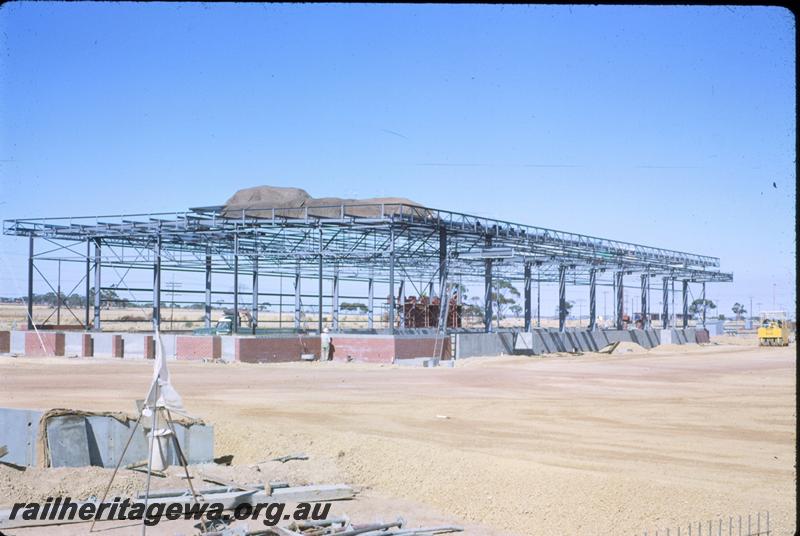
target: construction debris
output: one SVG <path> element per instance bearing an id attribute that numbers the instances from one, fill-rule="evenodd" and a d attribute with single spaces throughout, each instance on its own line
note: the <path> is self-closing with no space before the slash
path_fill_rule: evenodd
<path id="1" fill-rule="evenodd" d="M 303 453 L 296 454 L 291 454 L 276 458 L 274 458 L 270 461 L 277 461 L 283 463 L 293 460 L 307 460 L 309 459 L 307 455 Z"/>

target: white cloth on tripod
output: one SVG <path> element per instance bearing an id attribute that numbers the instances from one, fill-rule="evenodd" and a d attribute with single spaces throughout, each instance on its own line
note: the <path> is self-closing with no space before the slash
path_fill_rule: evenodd
<path id="1" fill-rule="evenodd" d="M 158 330 L 155 330 L 155 341 L 156 347 L 153 378 L 150 389 L 145 404 L 145 414 L 149 416 L 151 407 L 162 407 L 181 414 L 185 414 L 182 399 L 171 383 L 162 339 Z M 155 400 L 156 386 L 158 386 L 158 398 Z"/>

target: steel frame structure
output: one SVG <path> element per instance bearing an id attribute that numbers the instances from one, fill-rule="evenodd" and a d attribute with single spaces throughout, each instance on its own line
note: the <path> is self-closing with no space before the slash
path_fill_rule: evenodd
<path id="1" fill-rule="evenodd" d="M 340 329 L 339 306 L 341 281 L 358 281 L 367 284 L 369 328 L 373 328 L 375 284 L 387 287 L 388 330 L 403 326 L 398 300 L 408 291 L 424 292 L 441 293 L 448 281 L 484 283 L 484 331 L 493 330 L 493 282 L 499 278 L 523 282 L 525 330 L 532 329 L 531 281 L 559 283 L 559 325 L 563 331 L 566 321 L 565 284 L 589 286 L 589 329 L 596 329 L 596 285 L 613 286 L 616 294 L 615 325 L 622 328 L 624 276 L 640 275 L 643 321 L 649 323 L 648 306 L 651 279 L 662 277 L 665 296 L 670 282 L 682 281 L 683 325 L 687 322 L 689 283 L 702 283 L 704 297 L 706 282 L 732 282 L 732 274 L 720 271 L 718 258 L 521 224 L 433 208 L 402 204 L 352 204 L 323 207 L 258 209 L 258 218 L 244 210 L 234 215 L 219 206 L 194 208 L 184 212 L 4 220 L 3 234 L 29 237 L 28 289 L 29 325 L 32 321 L 33 279 L 37 261 L 85 262 L 85 275 L 74 288 L 84 283 L 86 303 L 82 319 L 71 310 L 72 316 L 88 329 L 101 330 L 102 291 L 94 293 L 94 316 L 90 319 L 89 288 L 120 288 L 119 284 L 102 286 L 104 274 L 111 269 L 122 282 L 131 270 L 152 270 L 153 287 L 128 290 L 152 294 L 152 322 L 161 325 L 162 271 L 205 273 L 205 289 L 180 291 L 204 295 L 204 322 L 210 327 L 212 295 L 232 295 L 234 309 L 240 310 L 239 276 L 252 276 L 251 309 L 256 330 L 260 298 L 275 293 L 259 293 L 258 282 L 262 276 L 294 279 L 294 329 L 301 329 L 302 297 L 317 298 L 317 331 L 323 328 L 323 280 L 332 282 L 330 306 L 335 329 Z M 233 292 L 213 291 L 211 278 L 214 273 L 233 274 Z M 303 294 L 301 280 L 317 279 L 316 293 Z M 42 252 L 35 252 L 35 239 L 54 246 Z M 663 299 L 662 318 L 669 318 L 668 299 Z"/>

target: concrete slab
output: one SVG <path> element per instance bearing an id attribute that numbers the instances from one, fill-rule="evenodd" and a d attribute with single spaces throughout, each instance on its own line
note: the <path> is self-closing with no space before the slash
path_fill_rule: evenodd
<path id="1" fill-rule="evenodd" d="M 113 467 L 117 464 L 135 423 L 132 419 L 123 422 L 109 415 L 68 414 L 52 417 L 47 420 L 47 438 L 51 467 L 72 467 L 91 466 Z M 44 412 L 24 409 L 0 408 L 0 444 L 8 445 L 9 451 L 2 461 L 22 466 L 37 466 L 38 440 L 40 422 Z M 176 434 L 187 459 L 193 464 L 213 462 L 213 426 L 196 424 L 188 426 L 176 423 Z M 148 451 L 148 440 L 141 425 L 134 435 L 123 460 L 123 465 L 147 459 Z M 174 447 L 171 443 L 167 454 L 171 464 L 178 464 L 178 459 Z"/>
<path id="2" fill-rule="evenodd" d="M 9 463 L 19 466 L 35 466 L 37 462 L 37 441 L 39 429 L 39 422 L 43 412 L 34 410 L 9 408 L 0 408 L 0 445 L 7 445 L 8 453 L 2 458 L 3 462 Z"/>

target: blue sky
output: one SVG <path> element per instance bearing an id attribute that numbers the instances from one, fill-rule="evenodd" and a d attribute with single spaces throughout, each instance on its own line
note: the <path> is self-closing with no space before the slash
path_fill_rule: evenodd
<path id="1" fill-rule="evenodd" d="M 333 5 L 50 3 L 5 3 L 0 10 L 0 218 L 182 210 L 189 207 L 221 203 L 238 188 L 261 184 L 301 186 L 316 196 L 403 196 L 436 207 L 721 257 L 723 270 L 735 272 L 735 284 L 710 286 L 709 294 L 728 315 L 733 301 L 752 301 L 770 309 L 774 284 L 778 307 L 795 308 L 795 20 L 782 8 L 390 5 Z M 13 295 L 25 287 L 26 240 L 1 236 L 0 295 Z"/>

